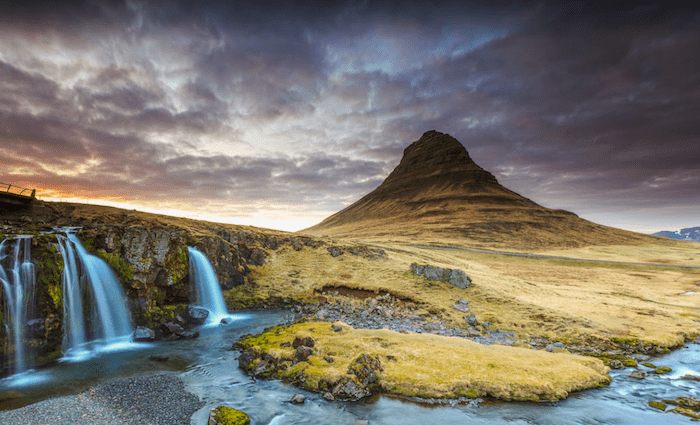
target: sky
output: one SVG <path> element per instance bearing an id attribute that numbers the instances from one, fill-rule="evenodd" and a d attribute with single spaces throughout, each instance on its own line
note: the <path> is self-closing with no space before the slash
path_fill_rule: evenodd
<path id="1" fill-rule="evenodd" d="M 547 207 L 566 209 L 597 223 L 646 233 L 700 225 L 700 12 L 667 2 L 566 2 L 490 1 L 476 2 L 386 1 L 312 2 L 160 1 L 15 2 L 0 0 L 0 182 L 36 189 L 40 199 L 86 202 L 203 219 L 294 231 L 316 224 L 376 188 L 399 162 L 404 148 L 430 129 L 450 134 L 461 142 L 477 164 L 494 174 L 501 184 Z"/>

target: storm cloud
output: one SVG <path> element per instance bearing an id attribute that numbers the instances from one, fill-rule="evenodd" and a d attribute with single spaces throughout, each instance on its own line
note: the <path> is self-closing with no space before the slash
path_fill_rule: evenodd
<path id="1" fill-rule="evenodd" d="M 209 217 L 294 230 L 311 225 L 376 188 L 398 162 L 405 147 L 429 129 L 447 132 L 462 142 L 477 163 L 494 174 L 507 187 L 546 206 L 567 209 L 599 223 L 643 231 L 696 226 L 700 198 L 700 13 L 669 3 L 638 3 L 600 7 L 586 2 L 344 2 L 317 7 L 304 2 L 258 2 L 254 5 L 220 1 L 186 2 L 90 1 L 82 2 L 0 2 L 0 181 L 30 187 L 52 198 L 102 199 L 154 208 L 166 206 L 199 216 L 206 209 Z"/>

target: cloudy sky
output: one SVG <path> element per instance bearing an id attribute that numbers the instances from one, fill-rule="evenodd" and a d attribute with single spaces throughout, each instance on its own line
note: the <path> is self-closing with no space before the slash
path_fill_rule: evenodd
<path id="1" fill-rule="evenodd" d="M 189 2 L 90 1 L 86 2 L 0 2 L 0 181 L 37 189 L 43 199 L 74 200 L 294 231 L 315 224 L 376 188 L 398 163 L 405 147 L 431 128 L 457 137 L 478 164 L 493 173 L 503 185 L 545 206 L 566 209 L 597 223 L 646 232 L 700 225 L 700 12 L 659 3 L 630 2 L 615 9 L 588 2 L 343 2 L 312 6 L 306 2 L 197 1 Z"/>

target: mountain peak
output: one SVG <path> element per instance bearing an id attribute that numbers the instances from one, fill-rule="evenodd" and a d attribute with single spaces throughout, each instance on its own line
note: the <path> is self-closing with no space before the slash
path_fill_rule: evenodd
<path id="1" fill-rule="evenodd" d="M 380 186 L 351 205 L 314 226 L 302 231 L 314 234 L 326 234 L 344 238 L 366 240 L 393 240 L 468 244 L 472 246 L 505 247 L 511 249 L 553 246 L 579 246 L 588 244 L 638 242 L 641 235 L 601 226 L 586 221 L 567 211 L 546 208 L 500 185 L 494 176 L 474 162 L 463 145 L 450 135 L 431 130 L 425 133 L 406 148 L 399 164 Z"/>
<path id="2" fill-rule="evenodd" d="M 497 184 L 495 177 L 480 167 L 473 161 L 464 147 L 458 140 L 447 134 L 431 130 L 423 134 L 420 139 L 412 143 L 404 150 L 404 154 L 399 164 L 389 176 L 384 183 L 405 183 L 405 179 L 421 180 L 432 177 L 439 176 L 444 180 L 456 183 L 466 180 L 482 180 Z"/>

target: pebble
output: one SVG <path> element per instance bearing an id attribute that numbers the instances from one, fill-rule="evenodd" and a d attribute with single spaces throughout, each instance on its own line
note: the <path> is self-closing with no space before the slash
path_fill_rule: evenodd
<path id="1" fill-rule="evenodd" d="M 165 374 L 158 374 L 117 380 L 95 386 L 80 394 L 51 398 L 16 410 L 0 411 L 0 424 L 44 425 L 116 425 L 122 424 L 135 425 L 190 425 L 192 415 L 204 405 L 196 396 L 185 391 L 183 382 L 176 376 Z"/>

